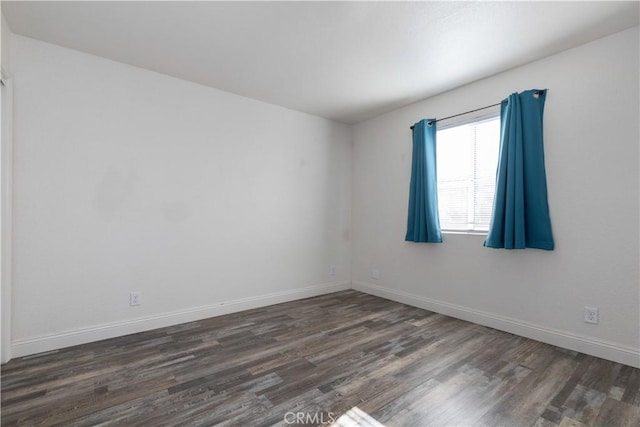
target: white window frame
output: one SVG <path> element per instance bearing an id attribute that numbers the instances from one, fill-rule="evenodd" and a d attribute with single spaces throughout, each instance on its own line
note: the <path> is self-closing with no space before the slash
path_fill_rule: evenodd
<path id="1" fill-rule="evenodd" d="M 500 118 L 500 107 L 498 106 L 490 110 L 481 114 L 477 114 L 473 116 L 460 118 L 453 121 L 448 121 L 443 125 L 438 124 L 436 131 L 436 144 L 438 144 L 437 132 L 474 123 L 479 123 Z M 451 229 L 441 228 L 442 234 L 475 235 L 485 236 L 488 234 L 488 230 L 484 230 L 468 229 L 464 230 L 456 229 Z M 469 197 L 473 197 L 471 191 Z M 496 165 L 498 160 L 496 159 Z"/>

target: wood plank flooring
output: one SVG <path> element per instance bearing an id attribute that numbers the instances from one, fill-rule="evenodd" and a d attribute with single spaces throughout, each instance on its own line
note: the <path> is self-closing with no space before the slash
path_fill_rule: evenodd
<path id="1" fill-rule="evenodd" d="M 1 426 L 77 425 L 170 426 L 253 426 L 290 425 L 297 414 L 310 414 L 298 424 L 313 425 L 329 422 L 355 406 L 386 426 L 395 426 L 640 426 L 640 370 L 354 291 L 345 291 L 74 347 L 14 360 L 1 367 Z"/>

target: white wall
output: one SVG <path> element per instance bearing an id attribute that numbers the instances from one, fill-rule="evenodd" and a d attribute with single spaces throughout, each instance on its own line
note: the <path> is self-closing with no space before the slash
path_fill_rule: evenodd
<path id="1" fill-rule="evenodd" d="M 0 14 L 1 20 L 0 28 L 1 38 L 1 42 L 0 44 L 1 48 L 0 59 L 2 67 L 6 72 L 11 72 L 11 52 L 10 43 L 12 34 L 9 26 L 4 16 L 5 15 Z"/>
<path id="2" fill-rule="evenodd" d="M 353 251 L 352 280 L 355 288 L 556 344 L 639 366 L 639 211 L 639 106 L 638 27 L 506 72 L 378 117 L 354 126 L 353 219 Z M 419 244 L 404 242 L 411 160 L 411 134 L 408 126 L 423 118 L 447 116 L 496 102 L 513 92 L 532 88 L 548 88 L 545 115 L 545 146 L 549 199 L 556 250 L 551 252 L 537 250 L 511 251 L 489 249 L 482 246 L 484 236 L 446 234 L 444 244 Z M 584 305 L 600 307 L 600 325 L 587 324 L 582 321 Z M 380 269 L 380 280 L 370 279 L 370 270 Z"/>
<path id="3" fill-rule="evenodd" d="M 14 219 L 13 355 L 16 356 L 218 314 L 348 288 L 350 275 L 351 138 L 349 126 L 15 35 L 12 56 L 15 94 Z M 129 291 L 142 291 L 142 306 L 129 307 Z M 337 266 L 337 276 L 328 275 L 331 264 Z"/>
<path id="4" fill-rule="evenodd" d="M 0 111 L 1 122 L 0 131 L 1 136 L 0 159 L 0 259 L 0 362 L 4 363 L 10 359 L 11 316 L 11 220 L 12 206 L 11 202 L 12 178 L 12 84 L 11 77 L 10 51 L 11 31 L 3 15 L 0 14 L 0 65 L 3 80 Z"/>

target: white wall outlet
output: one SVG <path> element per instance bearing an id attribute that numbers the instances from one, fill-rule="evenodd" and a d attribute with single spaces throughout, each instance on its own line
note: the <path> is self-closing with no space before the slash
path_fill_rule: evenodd
<path id="1" fill-rule="evenodd" d="M 336 265 L 330 265 L 329 268 L 329 275 L 332 276 L 336 276 L 337 270 L 337 269 Z"/>
<path id="2" fill-rule="evenodd" d="M 130 306 L 136 306 L 141 305 L 141 292 L 137 291 L 130 293 Z"/>
<path id="3" fill-rule="evenodd" d="M 372 269 L 371 272 L 371 278 L 375 280 L 379 280 L 380 278 L 380 273 L 378 269 Z"/>
<path id="4" fill-rule="evenodd" d="M 585 306 L 584 311 L 584 322 L 595 324 L 598 324 L 599 320 L 598 308 L 597 307 L 593 307 Z"/>

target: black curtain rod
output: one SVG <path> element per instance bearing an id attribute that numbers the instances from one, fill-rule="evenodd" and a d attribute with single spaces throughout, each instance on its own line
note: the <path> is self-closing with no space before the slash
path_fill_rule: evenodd
<path id="1" fill-rule="evenodd" d="M 449 119 L 468 114 L 486 109 L 493 107 L 495 107 L 504 104 L 502 103 L 507 103 L 507 100 L 502 101 L 502 102 L 475 109 L 461 113 L 439 119 L 428 121 L 427 126 L 440 121 Z M 537 95 L 544 93 L 544 90 L 539 90 L 534 93 Z M 412 131 L 414 128 L 413 124 L 410 128 Z"/>

